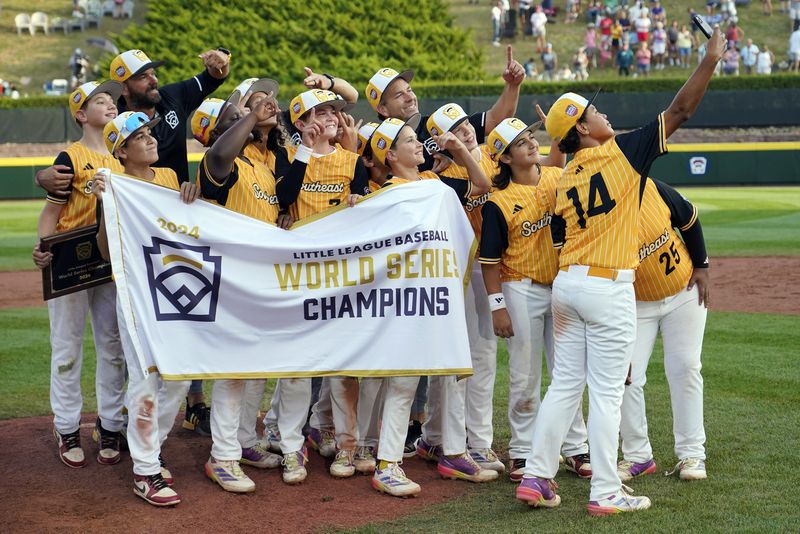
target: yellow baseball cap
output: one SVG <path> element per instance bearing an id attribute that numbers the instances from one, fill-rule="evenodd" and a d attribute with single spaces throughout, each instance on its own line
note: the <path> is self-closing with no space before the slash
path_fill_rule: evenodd
<path id="1" fill-rule="evenodd" d="M 428 119 L 426 123 L 426 127 L 430 135 L 434 136 L 438 136 L 451 131 L 469 118 L 469 115 L 464 111 L 462 107 L 454 103 L 449 103 L 437 109 Z"/>
<path id="2" fill-rule="evenodd" d="M 338 95 L 328 90 L 317 89 L 313 89 L 301 93 L 292 99 L 290 103 L 290 118 L 293 123 L 313 108 L 325 105 L 329 105 L 333 106 L 335 110 L 339 111 L 347 107 L 348 103 Z"/>
<path id="3" fill-rule="evenodd" d="M 145 53 L 140 50 L 128 50 L 116 56 L 111 63 L 109 76 L 111 80 L 122 82 L 148 68 L 156 68 L 164 64 L 166 61 L 152 61 Z"/>
<path id="4" fill-rule="evenodd" d="M 194 138 L 204 146 L 208 146 L 210 135 L 217 123 L 225 107 L 230 102 L 217 98 L 207 98 L 201 104 L 192 116 L 191 125 L 191 130 Z M 235 91 L 235 95 L 239 94 Z"/>
<path id="5" fill-rule="evenodd" d="M 377 108 L 381 101 L 382 95 L 390 84 L 400 77 L 410 84 L 414 76 L 414 71 L 410 69 L 399 73 L 395 70 L 390 68 L 382 68 L 375 73 L 369 81 L 366 87 L 365 92 L 366 97 L 373 109 L 377 112 Z"/>
<path id="6" fill-rule="evenodd" d="M 548 112 L 546 119 L 546 131 L 553 140 L 560 142 L 578 121 L 586 110 L 596 98 L 599 93 L 599 89 L 592 98 L 588 100 L 578 94 L 569 92 L 561 95 L 551 107 Z"/>
<path id="7" fill-rule="evenodd" d="M 266 78 L 249 78 L 240 83 L 235 90 L 239 92 L 241 96 L 237 104 L 241 107 L 245 106 L 250 97 L 255 93 L 260 92 L 267 94 L 272 93 L 272 97 L 277 99 L 279 88 L 278 82 L 272 79 Z"/>
<path id="8" fill-rule="evenodd" d="M 541 127 L 542 122 L 539 121 L 529 126 L 517 118 L 507 118 L 500 122 L 496 128 L 492 130 L 487 138 L 486 144 L 489 148 L 489 152 L 490 156 L 493 161 L 498 161 L 499 157 L 505 152 L 507 148 L 521 137 L 525 132 L 534 132 Z"/>
<path id="9" fill-rule="evenodd" d="M 115 150 L 120 146 L 132 135 L 141 128 L 147 126 L 151 128 L 160 121 L 160 117 L 151 119 L 145 114 L 141 112 L 129 112 L 120 113 L 114 120 L 108 122 L 104 128 L 103 134 L 105 143 L 109 152 L 116 157 Z"/>
<path id="10" fill-rule="evenodd" d="M 76 90 L 71 93 L 69 101 L 69 107 L 72 117 L 75 118 L 76 114 L 91 97 L 100 93 L 108 93 L 116 103 L 120 96 L 122 91 L 122 87 L 120 83 L 113 81 L 103 81 L 105 82 L 92 81 L 80 85 Z"/>
<path id="11" fill-rule="evenodd" d="M 375 157 L 382 164 L 386 165 L 386 154 L 392 147 L 402 128 L 409 125 L 415 131 L 422 117 L 417 113 L 406 121 L 394 118 L 389 118 L 383 121 L 375 130 L 370 141 L 370 146 Z"/>
<path id="12" fill-rule="evenodd" d="M 370 141 L 375 131 L 379 127 L 379 123 L 373 122 L 369 122 L 360 127 L 357 133 L 357 152 L 359 156 L 364 156 L 366 151 L 370 145 Z"/>

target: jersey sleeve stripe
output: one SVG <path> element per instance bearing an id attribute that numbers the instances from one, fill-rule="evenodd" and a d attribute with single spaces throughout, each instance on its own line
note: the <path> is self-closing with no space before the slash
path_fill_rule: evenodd
<path id="1" fill-rule="evenodd" d="M 693 208 L 692 216 L 687 224 L 679 228 L 682 232 L 683 231 L 687 230 L 693 226 L 697 220 L 698 214 L 697 208 L 694 205 Z"/>
<path id="2" fill-rule="evenodd" d="M 667 142 L 665 129 L 664 118 L 664 114 L 663 112 L 658 116 L 659 132 L 659 150 L 662 154 L 667 152 Z"/>
<path id="3" fill-rule="evenodd" d="M 484 264 L 494 265 L 495 264 L 500 264 L 502 260 L 501 258 L 491 258 L 479 257 L 478 259 L 479 263 Z"/>

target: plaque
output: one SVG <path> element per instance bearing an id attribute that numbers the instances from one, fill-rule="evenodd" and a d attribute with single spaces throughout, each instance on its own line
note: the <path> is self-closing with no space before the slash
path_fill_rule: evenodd
<path id="1" fill-rule="evenodd" d="M 43 298 L 47 300 L 90 288 L 113 281 L 111 263 L 103 259 L 100 253 L 96 238 L 98 227 L 97 224 L 66 232 L 52 235 L 41 240 L 40 251 L 50 251 L 53 255 L 51 263 L 42 270 L 43 278 Z"/>

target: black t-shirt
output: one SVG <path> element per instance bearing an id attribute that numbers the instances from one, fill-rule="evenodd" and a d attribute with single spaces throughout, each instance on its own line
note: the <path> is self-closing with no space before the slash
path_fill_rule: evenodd
<path id="1" fill-rule="evenodd" d="M 435 161 L 432 156 L 439 151 L 439 148 L 431 137 L 427 129 L 427 122 L 430 116 L 423 116 L 417 128 L 417 136 L 419 141 L 423 143 L 425 162 L 419 166 L 419 171 L 424 171 L 432 169 Z M 476 141 L 479 145 L 484 143 L 485 139 L 485 112 L 479 112 L 469 116 L 469 121 L 475 129 Z"/>
<path id="2" fill-rule="evenodd" d="M 160 87 L 161 102 L 155 106 L 156 116 L 162 119 L 152 130 L 152 134 L 158 142 L 158 148 L 159 160 L 152 166 L 170 168 L 176 172 L 180 183 L 189 181 L 186 142 L 187 123 L 191 115 L 199 106 L 205 98 L 216 90 L 225 80 L 212 77 L 207 71 L 204 71 L 190 79 Z M 121 98 L 118 106 L 119 112 L 127 111 L 127 104 Z"/>

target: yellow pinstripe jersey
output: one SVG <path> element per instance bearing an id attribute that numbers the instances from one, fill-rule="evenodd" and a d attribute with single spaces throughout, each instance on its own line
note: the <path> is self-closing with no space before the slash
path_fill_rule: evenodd
<path id="1" fill-rule="evenodd" d="M 671 211 L 660 195 L 653 181 L 648 179 L 643 194 L 640 219 L 639 244 L 639 264 L 634 285 L 637 301 L 656 301 L 672 296 L 685 289 L 693 272 L 693 264 L 686 245 L 673 229 Z M 685 230 L 695 224 L 697 217 L 697 211 L 694 207 L 691 219 L 681 230 Z"/>
<path id="2" fill-rule="evenodd" d="M 151 183 L 179 191 L 180 187 L 177 175 L 175 171 L 169 168 L 163 167 L 153 168 L 151 169 L 155 172 L 155 176 Z"/>
<path id="3" fill-rule="evenodd" d="M 408 183 L 414 183 L 418 180 L 410 180 L 396 176 L 390 174 L 382 187 L 387 187 L 391 185 L 396 185 Z M 440 179 L 439 175 L 431 171 L 423 171 L 419 173 L 419 180 L 424 180 L 433 179 Z"/>
<path id="4" fill-rule="evenodd" d="M 358 154 L 337 147 L 331 154 L 321 155 L 313 154 L 308 162 L 300 192 L 296 200 L 289 208 L 289 212 L 296 221 L 317 214 L 346 201 L 351 192 L 350 186 L 355 174 L 356 163 L 359 158 Z M 290 160 L 293 160 L 294 153 L 290 153 Z"/>
<path id="5" fill-rule="evenodd" d="M 538 283 L 548 285 L 552 283 L 558 271 L 558 252 L 554 247 L 549 226 L 555 205 L 556 187 L 563 170 L 558 167 L 542 167 L 542 173 L 538 186 L 523 185 L 512 182 L 504 189 L 495 189 L 485 206 L 484 225 L 486 232 L 482 237 L 479 262 L 483 264 L 501 264 L 501 282 L 516 281 L 527 277 Z"/>
<path id="6" fill-rule="evenodd" d="M 480 242 L 482 221 L 482 213 L 481 208 L 490 197 L 492 189 L 491 191 L 479 196 L 471 196 L 464 206 L 466 213 L 474 231 L 478 242 Z M 497 172 L 498 165 L 491 159 L 487 145 L 479 145 L 480 159 L 479 164 L 486 176 L 490 181 Z M 453 163 L 446 169 L 440 173 L 442 177 L 456 178 L 469 180 L 467 168 Z"/>
<path id="7" fill-rule="evenodd" d="M 63 205 L 56 228 L 57 233 L 63 232 L 91 225 L 96 223 L 96 199 L 92 193 L 92 179 L 99 168 L 108 168 L 117 173 L 122 173 L 123 169 L 119 161 L 108 153 L 100 153 L 88 148 L 79 141 L 69 146 L 56 160 L 55 164 L 63 164 L 66 160 L 64 153 L 68 158 L 74 174 L 71 184 L 69 196 L 64 198 L 48 194 L 47 201 L 56 204 Z"/>
<path id="8" fill-rule="evenodd" d="M 278 218 L 279 206 L 275 188 L 275 179 L 271 172 L 265 164 L 251 161 L 248 157 L 238 156 L 235 160 L 230 174 L 225 182 L 219 182 L 214 179 L 207 170 L 205 156 L 198 168 L 197 180 L 201 185 L 203 197 L 236 212 L 261 220 L 274 223 Z"/>
<path id="9" fill-rule="evenodd" d="M 581 265 L 617 269 L 634 269 L 638 264 L 639 207 L 642 176 L 646 176 L 652 161 L 667 151 L 662 114 L 657 119 L 645 127 L 617 136 L 600 146 L 579 150 L 564 170 L 558 185 L 555 214 L 563 218 L 565 225 L 565 240 L 560 256 L 560 266 Z"/>

